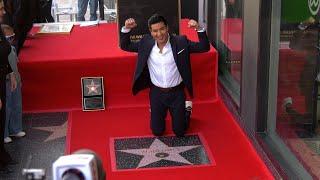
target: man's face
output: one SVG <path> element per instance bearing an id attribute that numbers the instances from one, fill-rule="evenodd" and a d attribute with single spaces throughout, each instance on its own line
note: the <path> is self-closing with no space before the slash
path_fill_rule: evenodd
<path id="1" fill-rule="evenodd" d="M 153 24 L 151 25 L 149 30 L 150 30 L 152 36 L 156 41 L 159 44 L 165 44 L 168 40 L 168 27 L 162 22 L 158 22 L 160 23 Z"/>
<path id="2" fill-rule="evenodd" d="M 0 23 L 4 22 L 3 21 L 3 18 L 6 12 L 5 13 L 4 5 L 3 1 L 1 2 L 0 3 Z"/>

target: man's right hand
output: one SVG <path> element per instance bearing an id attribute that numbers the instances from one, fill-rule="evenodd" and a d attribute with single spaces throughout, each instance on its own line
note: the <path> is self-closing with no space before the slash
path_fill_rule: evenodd
<path id="1" fill-rule="evenodd" d="M 125 23 L 125 28 L 130 29 L 132 29 L 136 27 L 137 25 L 135 21 L 135 19 L 131 18 L 130 18 L 126 20 Z"/>

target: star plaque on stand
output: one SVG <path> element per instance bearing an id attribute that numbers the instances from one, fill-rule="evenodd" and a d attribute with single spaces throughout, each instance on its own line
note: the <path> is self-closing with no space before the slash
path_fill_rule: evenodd
<path id="1" fill-rule="evenodd" d="M 104 98 L 104 92 L 103 77 L 83 77 L 81 78 L 82 98 L 82 107 L 83 111 L 92 111 L 103 110 L 105 109 Z"/>

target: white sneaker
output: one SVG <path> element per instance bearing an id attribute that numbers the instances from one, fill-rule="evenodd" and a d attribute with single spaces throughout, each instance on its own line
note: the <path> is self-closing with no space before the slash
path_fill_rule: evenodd
<path id="1" fill-rule="evenodd" d="M 8 143 L 12 142 L 12 139 L 10 137 L 6 137 L 5 139 L 4 137 L 4 143 Z"/>
<path id="2" fill-rule="evenodd" d="M 292 97 L 287 97 L 283 99 L 283 103 L 282 106 L 284 110 L 289 106 L 290 106 L 293 104 L 293 100 Z"/>
<path id="3" fill-rule="evenodd" d="M 9 136 L 18 137 L 23 137 L 27 134 L 23 131 L 21 131 L 15 134 Z"/>
<path id="4" fill-rule="evenodd" d="M 185 106 L 186 110 L 192 112 L 192 101 L 185 101 Z"/>

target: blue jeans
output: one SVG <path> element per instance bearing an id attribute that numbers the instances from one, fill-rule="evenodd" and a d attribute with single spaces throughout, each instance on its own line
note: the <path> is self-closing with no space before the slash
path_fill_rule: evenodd
<path id="1" fill-rule="evenodd" d="M 21 87 L 21 83 L 17 83 L 17 88 L 13 91 L 11 91 L 11 85 L 10 80 L 6 80 L 6 118 L 5 125 L 4 138 L 5 138 L 12 134 L 16 134 L 21 131 L 22 131 L 22 104 Z"/>
<path id="2" fill-rule="evenodd" d="M 90 21 L 94 21 L 97 20 L 97 13 L 96 13 L 98 6 L 98 0 L 78 0 L 78 8 L 77 21 L 85 21 L 85 17 L 84 17 L 86 13 L 88 4 L 89 1 L 90 13 Z"/>

